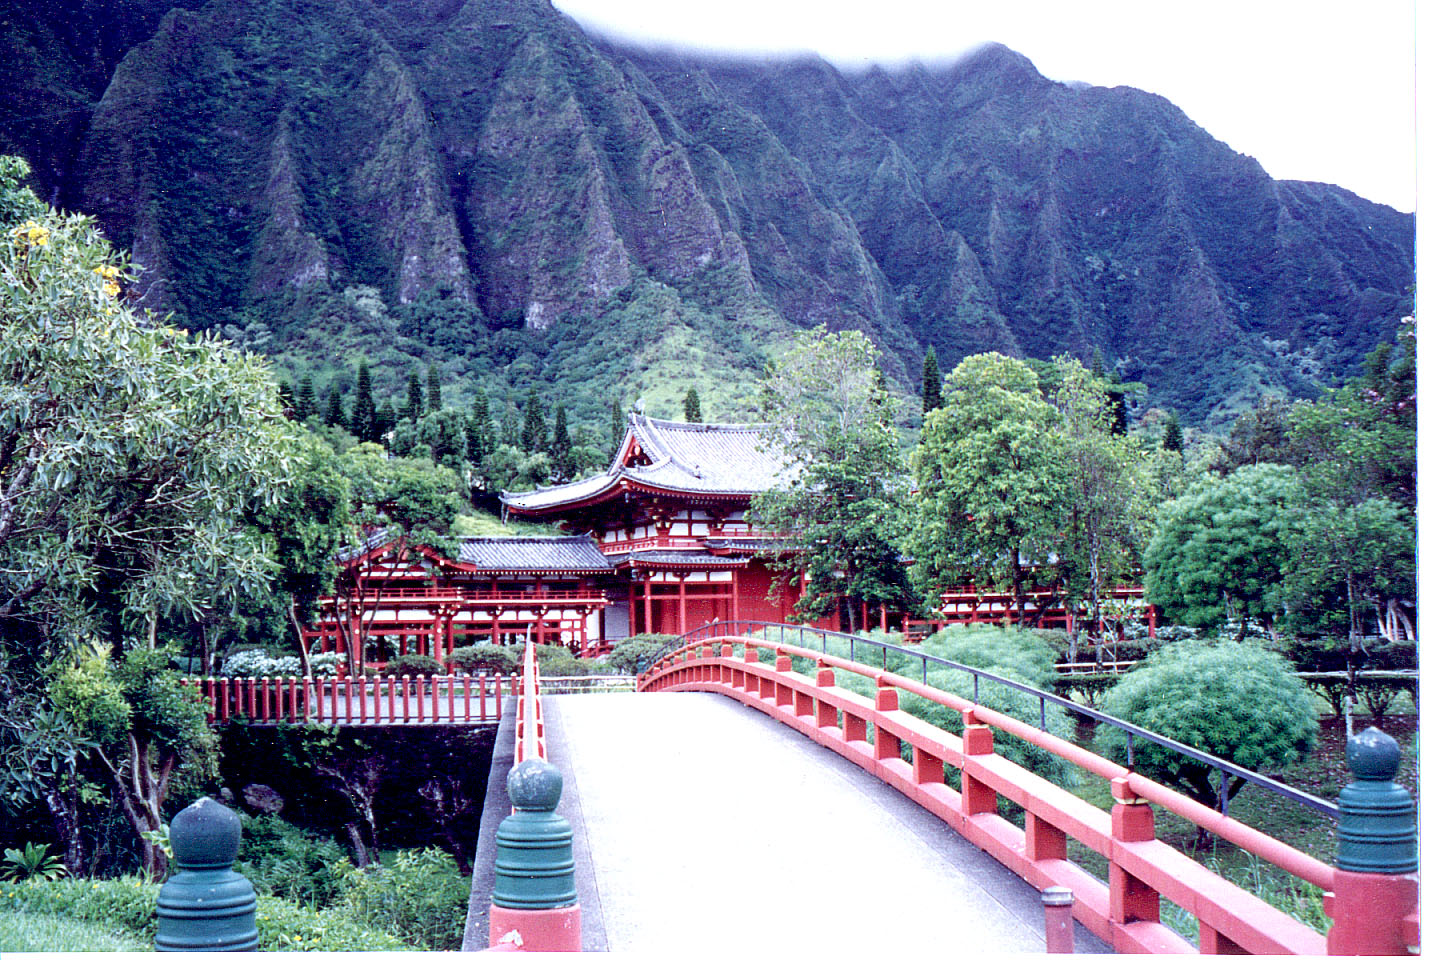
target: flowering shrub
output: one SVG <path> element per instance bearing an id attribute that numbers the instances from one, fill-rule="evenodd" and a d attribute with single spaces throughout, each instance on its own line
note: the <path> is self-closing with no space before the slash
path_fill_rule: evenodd
<path id="1" fill-rule="evenodd" d="M 227 658 L 220 671 L 222 675 L 229 677 L 257 677 L 298 676 L 303 674 L 302 664 L 298 656 L 271 657 L 262 650 L 252 649 L 238 652 Z M 338 664 L 344 659 L 340 653 L 323 653 L 311 655 L 311 666 L 315 676 L 336 676 Z"/>

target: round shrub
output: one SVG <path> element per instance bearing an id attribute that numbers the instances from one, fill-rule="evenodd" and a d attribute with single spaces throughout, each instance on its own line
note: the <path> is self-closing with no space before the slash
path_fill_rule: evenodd
<path id="1" fill-rule="evenodd" d="M 425 655 L 409 654 L 391 659 L 381 670 L 381 674 L 385 676 L 408 676 L 412 677 L 421 676 L 432 676 L 445 673 L 444 668 L 435 658 Z"/>
<path id="2" fill-rule="evenodd" d="M 1282 656 L 1253 644 L 1222 641 L 1212 644 L 1191 640 L 1166 645 L 1122 677 L 1102 700 L 1103 712 L 1247 768 L 1262 771 L 1277 771 L 1304 757 L 1318 733 L 1313 696 Z M 1137 738 L 1133 746 L 1136 767 L 1211 806 L 1219 807 L 1218 779 L 1206 766 Z M 1123 764 L 1127 753 L 1124 733 L 1107 725 L 1098 730 L 1095 747 Z M 1232 777 L 1232 794 L 1244 783 Z"/>
<path id="3" fill-rule="evenodd" d="M 447 657 L 447 662 L 458 671 L 475 675 L 482 673 L 491 674 L 508 674 L 518 670 L 519 659 L 515 646 L 482 643 L 456 649 Z"/>
<path id="4" fill-rule="evenodd" d="M 603 662 L 609 672 L 620 673 L 638 674 L 649 668 L 656 660 L 661 650 L 676 639 L 675 635 L 653 634 L 638 634 L 616 642 L 613 649 L 604 657 Z"/>

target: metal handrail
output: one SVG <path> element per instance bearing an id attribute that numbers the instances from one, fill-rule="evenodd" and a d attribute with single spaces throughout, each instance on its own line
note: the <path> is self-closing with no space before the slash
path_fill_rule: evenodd
<path id="1" fill-rule="evenodd" d="M 665 657 L 690 643 L 710 637 L 741 636 L 738 627 L 750 632 L 779 629 L 781 643 L 785 642 L 785 631 L 797 631 L 802 641 L 795 646 L 805 647 L 805 635 L 820 635 L 820 654 L 830 654 L 829 645 L 831 638 L 849 645 L 849 660 L 854 661 L 855 643 L 860 643 L 882 650 L 882 670 L 888 671 L 888 657 L 891 652 L 922 661 L 921 683 L 927 685 L 929 665 L 964 671 L 972 676 L 974 683 L 973 699 L 979 702 L 979 681 L 985 679 L 1035 697 L 1040 701 L 1040 729 L 1047 732 L 1044 707 L 1048 703 L 1117 728 L 1126 734 L 1126 769 L 1134 771 L 1134 741 L 1138 737 L 1221 772 L 1221 814 L 1228 817 L 1228 787 L 1230 777 L 1239 778 L 1338 820 L 1339 811 L 1335 804 L 1205 752 L 1099 711 L 1077 704 L 1065 697 L 965 664 L 865 637 L 801 625 L 749 620 L 730 621 L 713 621 L 678 637 L 659 651 L 639 674 L 646 673 Z"/>

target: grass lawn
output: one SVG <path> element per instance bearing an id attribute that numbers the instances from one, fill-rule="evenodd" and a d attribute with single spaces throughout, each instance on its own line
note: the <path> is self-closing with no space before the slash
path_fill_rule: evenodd
<path id="1" fill-rule="evenodd" d="M 0 911 L 0 952 L 138 952 L 153 951 L 154 945 L 125 930 L 96 922 L 36 912 L 21 908 Z"/>

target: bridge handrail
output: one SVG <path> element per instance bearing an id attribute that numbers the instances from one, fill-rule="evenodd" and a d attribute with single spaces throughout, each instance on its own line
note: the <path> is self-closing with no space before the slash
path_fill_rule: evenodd
<path id="1" fill-rule="evenodd" d="M 927 678 L 930 664 L 972 674 L 975 700 L 979 700 L 979 680 L 985 679 L 1037 698 L 1040 704 L 1041 732 L 1047 734 L 1044 704 L 1049 703 L 1117 728 L 1127 735 L 1127 764 L 1121 769 L 1129 772 L 1134 770 L 1134 740 L 1138 737 L 1221 772 L 1221 816 L 1228 818 L 1228 787 L 1230 777 L 1241 778 L 1273 793 L 1308 807 L 1337 820 L 1340 812 L 1335 804 L 1203 751 L 1055 694 L 981 669 L 912 649 L 861 636 L 801 625 L 748 620 L 712 622 L 687 632 L 661 649 L 639 674 L 643 675 L 666 656 L 706 633 L 713 639 L 726 634 L 728 628 L 749 627 L 747 635 L 755 630 L 779 629 L 783 640 L 785 631 L 798 631 L 802 640 L 808 634 L 821 636 L 821 653 L 829 657 L 828 642 L 831 637 L 849 644 L 849 660 L 853 661 L 856 642 L 882 649 L 882 669 L 888 667 L 888 656 L 891 652 L 922 661 L 922 684 Z M 1000 728 L 1026 739 L 1002 723 L 995 723 Z M 1020 723 L 1002 714 L 995 714 L 1009 723 Z"/>
<path id="2" fill-rule="evenodd" d="M 234 720 L 256 723 L 394 724 L 475 723 L 499 722 L 502 690 L 507 679 L 514 685 L 513 677 L 483 673 L 474 676 L 466 675 L 343 677 L 314 676 L 307 681 L 304 676 L 235 677 L 182 677 L 181 686 L 193 689 L 206 708 L 208 722 L 217 726 Z"/>
<path id="3" fill-rule="evenodd" d="M 696 639 L 641 678 L 640 689 L 701 689 L 726 693 L 821 742 L 920 803 L 1037 888 L 1057 883 L 1075 888 L 1077 918 L 1121 952 L 1178 952 L 1188 945 L 1159 921 L 1159 896 L 1167 897 L 1199 920 L 1201 952 L 1322 953 L 1325 936 L 1156 839 L 1148 800 L 1338 897 L 1341 871 L 1155 782 L 1027 724 L 909 678 L 811 649 L 754 637 Z M 991 727 L 998 727 L 1108 778 L 1115 803 L 1109 814 L 1031 771 L 993 753 Z M 962 713 L 965 728 L 961 737 L 898 708 L 900 688 Z M 1069 859 L 1064 842 L 1072 838 L 1109 861 L 1109 887 Z M 876 680 L 874 698 L 834 685 L 835 668 Z M 1023 830 L 997 814 L 997 794 L 1018 803 L 1026 812 Z M 823 664 L 813 677 L 791 669 L 795 656 Z M 945 782 L 944 767 L 954 769 L 964 782 L 956 788 Z M 776 652 L 775 664 L 757 662 L 760 648 Z M 731 641 L 744 651 L 734 656 Z"/>

